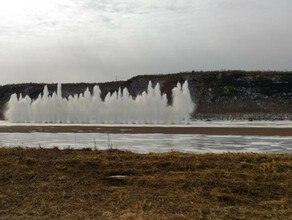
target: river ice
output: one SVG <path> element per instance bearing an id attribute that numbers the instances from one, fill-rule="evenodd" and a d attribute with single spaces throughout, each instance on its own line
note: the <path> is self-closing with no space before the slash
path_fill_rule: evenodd
<path id="1" fill-rule="evenodd" d="M 253 136 L 227 136 L 174 134 L 113 134 L 91 133 L 0 133 L 0 147 L 13 147 L 17 146 L 26 147 L 36 147 L 51 148 L 56 146 L 62 149 L 67 148 L 93 148 L 102 149 L 115 148 L 123 150 L 128 150 L 139 153 L 160 152 L 175 151 L 197 153 L 205 153 L 210 152 L 214 153 L 235 152 L 254 152 L 259 153 L 263 152 L 282 153 L 292 153 L 292 137 L 279 137 L 275 136 L 271 137 Z"/>

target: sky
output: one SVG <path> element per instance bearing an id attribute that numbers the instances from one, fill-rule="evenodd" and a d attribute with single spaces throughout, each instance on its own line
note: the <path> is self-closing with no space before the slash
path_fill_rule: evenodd
<path id="1" fill-rule="evenodd" d="M 186 71 L 237 69 L 244 70 L 292 70 L 292 0 L 160 0 L 31 0 L 0 0 L 0 85 L 27 82 L 101 82 L 127 79 L 140 74 L 172 73 Z"/>

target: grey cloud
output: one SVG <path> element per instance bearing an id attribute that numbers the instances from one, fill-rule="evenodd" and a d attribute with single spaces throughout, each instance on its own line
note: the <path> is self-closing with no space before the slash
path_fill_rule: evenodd
<path id="1" fill-rule="evenodd" d="M 94 1 L 74 0 L 64 4 L 58 3 L 53 15 L 41 15 L 31 17 L 21 25 L 15 26 L 0 19 L 0 62 L 1 84 L 14 82 L 45 81 L 51 82 L 56 81 L 68 82 L 89 81 L 101 81 L 114 80 L 116 75 L 121 79 L 126 79 L 136 74 L 163 73 L 191 70 L 240 69 L 268 69 L 291 70 L 292 46 L 292 31 L 288 21 L 292 20 L 292 1 L 286 0 L 279 1 L 267 0 L 254 1 L 250 0 L 219 0 L 215 2 L 211 0 L 182 0 L 178 1 L 170 0 L 163 1 L 145 0 L 136 1 L 108 0 Z"/>

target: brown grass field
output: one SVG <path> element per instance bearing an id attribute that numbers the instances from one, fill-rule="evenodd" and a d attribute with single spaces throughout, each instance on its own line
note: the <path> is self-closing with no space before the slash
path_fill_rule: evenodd
<path id="1" fill-rule="evenodd" d="M 103 151 L 86 149 L 82 150 L 37 149 L 5 148 L 0 148 L 0 219 L 292 219 L 292 213 L 292 185 L 292 154 L 257 154 L 253 153 L 201 154 L 188 154 L 173 152 L 158 154 L 140 154 L 112 149 Z M 115 175 L 125 175 L 121 178 L 111 177 Z"/>

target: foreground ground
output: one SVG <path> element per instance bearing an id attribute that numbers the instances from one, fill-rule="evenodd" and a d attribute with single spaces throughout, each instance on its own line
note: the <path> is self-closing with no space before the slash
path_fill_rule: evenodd
<path id="1" fill-rule="evenodd" d="M 161 154 L 150 154 L 144 155 L 116 150 L 96 151 L 88 150 L 28 149 L 14 148 L 10 149 L 0 148 L 0 219 L 54 219 L 58 218 L 65 219 L 290 219 L 292 215 L 291 181 L 292 171 L 292 154 L 204 154 L 198 155 L 173 152 Z"/>

